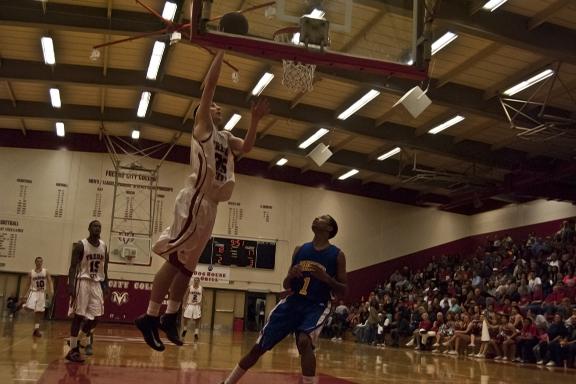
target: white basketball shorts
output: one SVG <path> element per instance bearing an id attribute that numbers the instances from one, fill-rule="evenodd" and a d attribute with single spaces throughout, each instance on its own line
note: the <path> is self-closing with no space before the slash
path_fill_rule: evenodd
<path id="1" fill-rule="evenodd" d="M 193 305 L 187 305 L 185 310 L 183 316 L 188 319 L 192 319 L 196 320 L 201 318 L 201 305 L 195 304 L 191 304 Z"/>
<path id="2" fill-rule="evenodd" d="M 82 316 L 89 320 L 93 320 L 97 317 L 104 315 L 104 301 L 103 294 L 100 282 L 89 279 L 77 279 L 76 282 L 75 296 L 71 301 L 69 311 L 69 316 L 73 314 Z"/>
<path id="3" fill-rule="evenodd" d="M 197 265 L 199 258 L 211 236 L 217 212 L 217 202 L 207 198 L 201 190 L 192 187 L 188 187 L 181 190 L 176 199 L 174 217 L 172 224 L 164 230 L 152 248 L 155 253 L 163 257 L 176 266 L 183 272 L 191 276 Z"/>
<path id="4" fill-rule="evenodd" d="M 25 304 L 25 307 L 36 312 L 44 312 L 46 303 L 46 295 L 44 291 L 30 291 L 28 295 L 27 300 Z"/>

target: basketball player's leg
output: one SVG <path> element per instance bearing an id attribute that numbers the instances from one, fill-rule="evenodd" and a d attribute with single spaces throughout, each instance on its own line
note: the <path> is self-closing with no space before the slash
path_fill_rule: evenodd
<path id="1" fill-rule="evenodd" d="M 314 384 L 318 383 L 318 378 L 316 375 L 316 359 L 314 350 L 323 327 L 331 310 L 330 304 L 326 305 L 322 305 L 318 303 L 307 303 L 303 305 L 301 315 L 301 322 L 296 332 L 296 344 L 301 358 L 302 384 Z"/>
<path id="2" fill-rule="evenodd" d="M 98 318 L 94 318 L 93 320 L 88 320 L 84 321 L 81 328 L 86 338 L 85 354 L 88 355 L 92 355 L 93 353 L 93 343 L 94 339 L 93 337 L 94 331 L 98 323 Z"/>
<path id="3" fill-rule="evenodd" d="M 72 362 L 80 363 L 84 362 L 79 349 L 78 339 L 82 323 L 85 319 L 90 298 L 89 289 L 86 279 L 78 279 L 76 282 L 75 292 L 70 305 L 69 315 L 73 316 L 70 331 L 70 340 L 69 338 L 70 349 L 65 358 Z"/>
<path id="4" fill-rule="evenodd" d="M 180 346 L 184 344 L 180 339 L 180 333 L 178 327 L 178 321 L 179 311 L 182 301 L 187 289 L 191 274 L 186 268 L 180 268 L 179 272 L 175 275 L 169 288 L 169 298 L 165 314 L 160 319 L 160 327 L 165 333 L 169 340 L 176 345 Z"/>
<path id="5" fill-rule="evenodd" d="M 247 354 L 243 357 L 232 371 L 221 384 L 235 384 L 242 378 L 246 371 L 256 364 L 260 357 L 291 333 L 295 331 L 299 324 L 299 315 L 293 305 L 285 299 L 278 303 L 270 313 L 268 321 L 263 328 L 257 342 Z"/>
<path id="6" fill-rule="evenodd" d="M 198 341 L 199 337 L 199 333 L 201 318 L 199 313 L 198 312 L 198 317 L 196 317 L 193 319 L 194 323 L 194 341 Z M 199 307 L 197 310 L 199 311 Z"/>

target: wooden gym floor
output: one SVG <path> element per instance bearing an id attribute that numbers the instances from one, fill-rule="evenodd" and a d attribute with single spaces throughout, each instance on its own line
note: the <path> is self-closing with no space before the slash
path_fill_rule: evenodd
<path id="1" fill-rule="evenodd" d="M 155 352 L 145 346 L 131 326 L 102 324 L 97 329 L 93 355 L 83 365 L 67 363 L 63 358 L 67 350 L 66 339 L 69 328 L 69 322 L 52 322 L 44 324 L 44 336 L 38 340 L 32 337 L 32 323 L 28 319 L 0 322 L 0 383 L 39 384 L 141 384 L 145 383 L 196 384 L 218 384 L 258 337 L 255 333 L 220 334 L 203 332 L 198 343 L 193 343 L 189 332 L 186 346 L 180 347 L 169 345 L 164 353 Z M 318 370 L 321 375 L 320 384 L 371 383 L 406 383 L 447 384 L 454 383 L 505 384 L 520 383 L 557 384 L 575 382 L 576 370 L 519 365 L 433 355 L 428 352 L 419 353 L 406 349 L 379 349 L 350 342 L 336 343 L 323 339 L 317 352 Z M 291 339 L 286 339 L 272 351 L 265 355 L 240 383 L 280 384 L 299 383 L 299 357 Z"/>

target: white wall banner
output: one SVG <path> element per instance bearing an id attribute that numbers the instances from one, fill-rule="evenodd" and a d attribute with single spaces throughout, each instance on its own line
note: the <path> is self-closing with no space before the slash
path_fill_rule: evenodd
<path id="1" fill-rule="evenodd" d="M 195 272 L 193 273 L 192 277 L 199 277 L 201 283 L 222 284 L 230 284 L 230 267 L 220 266 L 199 265 L 196 268 Z"/>

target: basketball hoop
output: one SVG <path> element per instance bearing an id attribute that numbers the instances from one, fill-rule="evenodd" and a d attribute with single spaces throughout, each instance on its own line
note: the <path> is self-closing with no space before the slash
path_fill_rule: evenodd
<path id="1" fill-rule="evenodd" d="M 316 68 L 316 64 L 307 64 L 292 60 L 282 60 L 283 64 L 283 71 L 282 84 L 291 91 L 295 93 L 302 93 L 312 91 L 313 87 L 314 73 Z M 300 41 L 294 42 L 295 35 L 300 33 L 300 27 L 289 27 L 287 28 L 282 28 L 274 33 L 274 40 L 281 43 L 298 45 Z"/>

